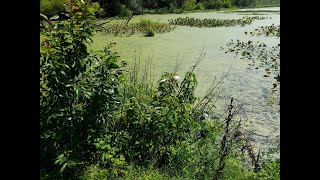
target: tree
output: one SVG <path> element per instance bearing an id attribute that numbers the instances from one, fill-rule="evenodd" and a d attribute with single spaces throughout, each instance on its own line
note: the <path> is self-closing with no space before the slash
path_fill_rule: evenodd
<path id="1" fill-rule="evenodd" d="M 234 5 L 240 7 L 251 7 L 255 5 L 256 1 L 254 0 L 233 0 Z"/>

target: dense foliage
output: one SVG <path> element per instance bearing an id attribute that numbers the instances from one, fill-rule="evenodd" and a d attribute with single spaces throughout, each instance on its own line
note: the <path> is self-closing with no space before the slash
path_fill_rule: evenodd
<path id="1" fill-rule="evenodd" d="M 40 13 L 42 13 L 50 17 L 56 15 L 60 14 L 64 9 L 63 3 L 64 5 L 65 0 L 40 0 Z"/>
<path id="2" fill-rule="evenodd" d="M 256 0 L 256 7 L 266 7 L 270 6 L 271 7 L 280 6 L 280 0 Z"/>
<path id="3" fill-rule="evenodd" d="M 234 5 L 238 7 L 254 7 L 256 2 L 256 0 L 233 0 Z"/>
<path id="4" fill-rule="evenodd" d="M 249 7 L 280 6 L 280 0 L 91 0 L 92 4 L 97 11 L 96 16 L 100 17 L 115 16 L 125 17 L 133 14 L 154 13 L 180 13 L 186 11 L 200 10 L 209 9 L 215 9 L 235 7 Z M 58 15 L 64 10 L 63 5 L 65 0 L 40 0 L 40 12 L 48 16 Z"/>
<path id="5" fill-rule="evenodd" d="M 257 172 L 258 160 L 252 152 L 244 135 L 241 122 L 234 119 L 239 110 L 235 106 L 232 98 L 228 110 L 228 116 L 224 119 L 211 121 L 207 113 L 211 114 L 210 89 L 204 99 L 198 101 L 194 94 L 197 84 L 196 74 L 193 72 L 201 57 L 191 69 L 186 72 L 183 79 L 175 73 L 164 73 L 155 87 L 150 80 L 150 73 L 148 69 L 141 71 L 138 65 L 134 64 L 134 70 L 124 70 L 125 61 L 119 62 L 119 56 L 111 50 L 112 43 L 102 51 L 89 52 L 86 46 L 92 42 L 91 38 L 94 32 L 94 17 L 95 7 L 87 6 L 88 1 L 68 2 L 71 4 L 65 7 L 70 19 L 63 22 L 52 22 L 42 15 L 45 21 L 41 32 L 45 35 L 40 48 L 40 165 L 41 179 L 132 179 L 132 177 L 150 178 L 203 179 L 253 179 L 257 177 L 270 178 L 279 176 L 279 165 L 267 163 L 262 167 L 263 171 Z M 239 149 L 247 149 L 254 167 L 245 163 L 248 158 Z"/>
<path id="6" fill-rule="evenodd" d="M 107 48 L 101 52 L 87 52 L 87 43 L 90 43 L 93 31 L 91 27 L 94 9 L 86 7 L 82 2 L 78 2 L 73 6 L 68 7 L 71 18 L 66 22 L 53 25 L 48 24 L 44 33 L 47 38 L 43 42 L 41 46 L 40 56 L 41 90 L 40 103 L 41 111 L 40 115 L 41 151 L 41 160 L 44 168 L 51 166 L 54 161 L 60 166 L 62 172 L 66 169 L 74 167 L 96 159 L 96 154 L 92 153 L 97 151 L 95 144 L 97 139 L 106 133 L 106 127 L 112 123 L 114 117 L 113 114 L 117 108 L 120 100 L 119 85 L 121 79 L 122 71 L 116 63 L 118 57 Z"/>

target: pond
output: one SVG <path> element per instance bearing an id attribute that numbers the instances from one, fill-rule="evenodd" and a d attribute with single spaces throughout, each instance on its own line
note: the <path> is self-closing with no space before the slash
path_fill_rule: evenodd
<path id="1" fill-rule="evenodd" d="M 280 7 L 273 8 L 249 9 L 256 12 L 225 12 L 219 11 L 209 12 L 178 14 L 150 15 L 141 15 L 133 17 L 130 23 L 138 22 L 141 17 L 155 21 L 168 23 L 168 20 L 183 17 L 227 19 L 239 19 L 246 16 L 259 16 L 268 18 L 260 20 L 254 20 L 251 24 L 243 26 L 204 28 L 181 26 L 177 26 L 173 31 L 162 34 L 157 34 L 153 37 L 145 37 L 141 34 L 136 34 L 129 37 L 114 36 L 110 35 L 96 34 L 93 39 L 92 49 L 101 49 L 112 41 L 117 43 L 114 48 L 119 54 L 121 58 L 127 60 L 130 65 L 134 56 L 140 56 L 142 61 L 146 59 L 152 60 L 155 80 L 158 80 L 163 72 L 173 72 L 176 65 L 177 58 L 181 63 L 178 74 L 182 76 L 195 62 L 203 49 L 206 53 L 203 60 L 196 69 L 198 80 L 198 86 L 196 94 L 200 96 L 206 91 L 215 77 L 219 78 L 226 73 L 231 68 L 220 89 L 220 94 L 216 106 L 216 116 L 223 116 L 222 111 L 226 110 L 231 97 L 234 97 L 236 105 L 243 105 L 242 113 L 237 117 L 248 121 L 248 127 L 257 130 L 250 134 L 253 141 L 254 141 L 257 148 L 263 149 L 268 147 L 273 144 L 279 144 L 280 140 L 280 120 L 279 105 L 269 103 L 270 89 L 273 83 L 272 79 L 263 77 L 264 70 L 252 68 L 248 67 L 248 61 L 244 60 L 232 53 L 226 53 L 221 47 L 226 48 L 231 39 L 244 41 L 263 42 L 269 46 L 277 46 L 280 42 L 280 38 L 275 36 L 251 36 L 244 33 L 253 31 L 260 26 L 280 25 Z"/>

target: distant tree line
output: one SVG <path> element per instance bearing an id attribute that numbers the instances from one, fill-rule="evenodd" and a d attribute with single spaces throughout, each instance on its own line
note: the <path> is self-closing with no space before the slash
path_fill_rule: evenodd
<path id="1" fill-rule="evenodd" d="M 94 6 L 97 11 L 96 15 L 99 17 L 104 17 L 119 16 L 125 17 L 138 14 L 149 13 L 156 13 L 160 14 L 167 13 L 181 13 L 185 11 L 212 9 L 228 8 L 233 7 L 241 7 L 239 8 L 249 7 L 280 6 L 280 0 L 91 0 Z M 40 0 L 40 12 L 48 16 L 52 16 L 63 12 L 64 8 L 64 4 L 65 0 Z"/>

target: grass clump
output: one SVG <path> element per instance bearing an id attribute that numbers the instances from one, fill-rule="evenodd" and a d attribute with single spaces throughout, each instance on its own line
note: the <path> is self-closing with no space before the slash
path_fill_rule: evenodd
<path id="1" fill-rule="evenodd" d="M 145 30 L 144 35 L 146 37 L 151 37 L 155 35 L 154 31 L 152 30 L 154 29 L 149 28 Z"/>

